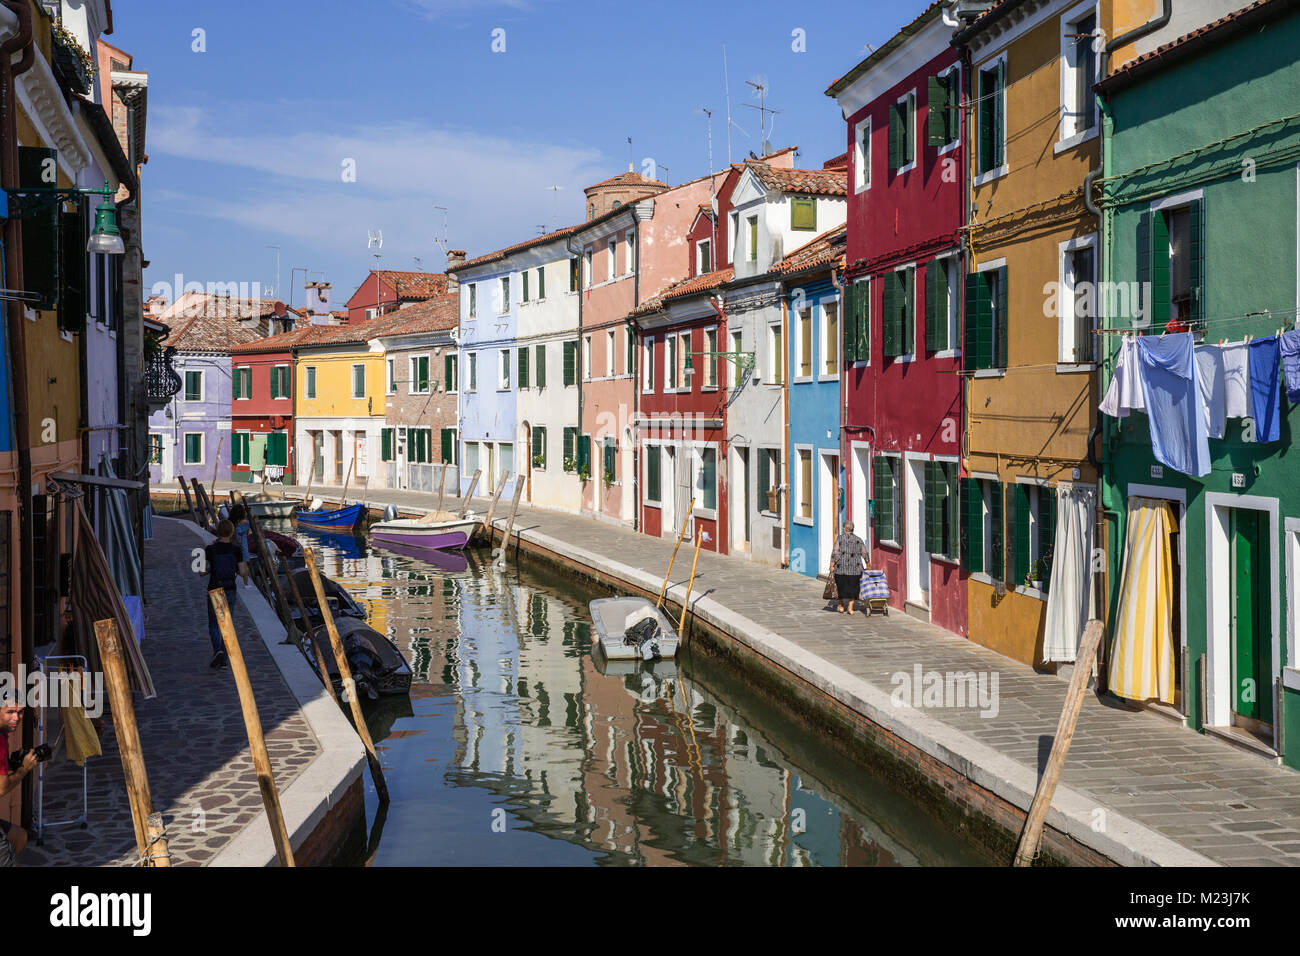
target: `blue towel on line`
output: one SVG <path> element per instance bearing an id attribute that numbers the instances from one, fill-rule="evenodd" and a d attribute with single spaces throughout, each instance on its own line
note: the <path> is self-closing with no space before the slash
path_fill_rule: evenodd
<path id="1" fill-rule="evenodd" d="M 1148 417 L 1153 453 L 1157 460 L 1185 474 L 1203 476 L 1211 471 L 1206 420 L 1197 374 L 1192 333 L 1179 333 L 1159 336 L 1142 336 L 1137 340 L 1144 400 Z"/>
<path id="2" fill-rule="evenodd" d="M 1249 347 L 1249 364 L 1251 409 L 1255 424 L 1257 442 L 1262 443 L 1279 441 L 1280 407 L 1280 343 L 1276 335 L 1263 339 L 1252 341 Z"/>

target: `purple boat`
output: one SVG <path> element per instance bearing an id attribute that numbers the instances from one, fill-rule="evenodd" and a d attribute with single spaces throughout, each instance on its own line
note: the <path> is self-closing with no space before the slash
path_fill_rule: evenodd
<path id="1" fill-rule="evenodd" d="M 373 524 L 369 530 L 370 537 L 379 542 L 391 543 L 405 547 L 431 551 L 461 550 L 466 546 L 478 523 L 477 519 L 461 519 L 439 522 L 424 522 L 419 519 L 394 519 Z"/>

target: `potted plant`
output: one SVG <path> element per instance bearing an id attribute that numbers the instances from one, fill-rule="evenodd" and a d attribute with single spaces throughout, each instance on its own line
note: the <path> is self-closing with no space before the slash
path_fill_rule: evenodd
<path id="1" fill-rule="evenodd" d="M 1041 590 L 1044 581 L 1048 575 L 1048 567 L 1044 558 L 1039 558 L 1033 562 L 1026 576 L 1026 586 Z"/>
<path id="2" fill-rule="evenodd" d="M 59 23 L 51 25 L 52 55 L 55 67 L 65 81 L 78 92 L 84 94 L 89 93 L 95 72 L 94 60 L 89 52 L 82 48 L 76 37 Z"/>
<path id="3" fill-rule="evenodd" d="M 563 469 L 567 472 L 574 472 L 576 469 L 576 460 L 572 457 L 565 457 L 563 460 Z"/>
<path id="4" fill-rule="evenodd" d="M 534 468 L 544 468 L 545 464 L 545 459 L 543 455 L 539 454 L 532 457 L 532 464 Z"/>
<path id="5" fill-rule="evenodd" d="M 612 469 L 608 469 L 604 471 L 603 480 L 606 487 L 611 486 L 614 480 L 614 473 Z"/>
<path id="6" fill-rule="evenodd" d="M 584 464 L 577 467 L 577 473 L 580 481 L 584 483 L 590 479 L 590 469 L 589 465 Z"/>

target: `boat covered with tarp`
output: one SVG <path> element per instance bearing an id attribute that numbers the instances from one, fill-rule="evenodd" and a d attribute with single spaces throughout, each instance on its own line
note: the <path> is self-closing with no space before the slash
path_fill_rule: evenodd
<path id="1" fill-rule="evenodd" d="M 675 656 L 678 645 L 678 635 L 663 610 L 647 599 L 639 597 L 613 597 L 594 600 L 589 605 L 597 645 L 608 660 L 645 660 L 670 659 Z"/>

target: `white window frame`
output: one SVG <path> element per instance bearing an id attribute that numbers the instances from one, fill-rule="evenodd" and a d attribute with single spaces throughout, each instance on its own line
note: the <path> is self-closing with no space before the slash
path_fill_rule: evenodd
<path id="1" fill-rule="evenodd" d="M 1101 17 L 1098 3 L 1094 0 L 1086 0 L 1060 15 L 1060 115 L 1058 126 L 1058 139 L 1054 146 L 1054 154 L 1070 149 L 1099 135 L 1100 127 L 1100 117 L 1096 97 L 1089 94 L 1093 112 L 1093 122 L 1089 129 L 1079 132 L 1070 116 L 1082 113 L 1078 103 L 1073 102 L 1079 65 L 1071 61 L 1077 44 L 1070 35 L 1078 32 L 1078 22 L 1091 14 L 1097 18 L 1097 31 L 1101 30 Z M 1099 79 L 1100 57 L 1096 50 L 1091 50 L 1094 61 L 1094 76 Z"/>
<path id="2" fill-rule="evenodd" d="M 459 356 L 453 353 L 449 356 L 451 363 L 453 382 L 450 384 L 444 380 L 443 385 L 444 392 L 451 394 L 457 394 L 459 391 Z"/>
<path id="3" fill-rule="evenodd" d="M 408 369 L 409 373 L 408 390 L 408 395 L 426 395 L 432 392 L 432 362 L 430 353 L 408 356 Z M 416 369 L 416 364 L 419 359 L 424 359 L 426 363 L 426 387 L 422 390 L 418 390 L 414 387 L 418 381 L 418 377 Z"/>
<path id="4" fill-rule="evenodd" d="M 477 283 L 469 283 L 467 286 L 467 314 L 469 319 L 474 319 L 477 315 Z"/>
<path id="5" fill-rule="evenodd" d="M 1287 612 L 1285 645 L 1289 664 L 1282 671 L 1285 685 L 1294 690 L 1300 690 L 1300 670 L 1296 667 L 1300 660 L 1297 656 L 1300 651 L 1300 518 L 1286 517 L 1284 521 L 1285 597 Z"/>
<path id="6" fill-rule="evenodd" d="M 999 91 L 1002 107 L 1003 126 L 1002 131 L 1002 140 L 1003 164 L 975 176 L 972 181 L 972 188 L 977 188 L 1009 173 L 1009 158 L 1007 154 L 1007 133 L 1008 121 L 1006 92 L 1009 85 L 1008 57 L 1006 50 L 974 67 L 972 82 L 975 100 L 978 105 L 978 81 L 981 73 L 990 69 L 998 63 L 1002 64 L 1003 84 Z M 972 113 L 971 120 L 975 127 L 974 138 L 976 170 L 980 160 L 978 153 L 979 143 L 978 118 L 980 106 L 976 105 L 975 109 Z"/>
<path id="7" fill-rule="evenodd" d="M 507 274 L 499 277 L 498 289 L 500 297 L 500 301 L 498 307 L 498 314 L 503 316 L 508 315 L 510 311 L 511 293 L 511 276 Z"/>
<path id="8" fill-rule="evenodd" d="M 467 355 L 469 374 L 465 391 L 468 393 L 477 393 L 477 351 L 467 351 Z"/>
<path id="9" fill-rule="evenodd" d="M 606 332 L 606 346 L 607 350 L 606 363 L 607 377 L 612 379 L 617 375 L 616 360 L 617 353 L 616 346 L 616 330 L 611 328 Z"/>
<path id="10" fill-rule="evenodd" d="M 183 465 L 192 465 L 201 466 L 206 463 L 206 433 L 199 431 L 187 431 L 182 433 L 181 449 L 181 461 Z M 201 438 L 200 445 L 200 460 L 195 462 L 186 460 L 187 443 L 186 439 L 191 435 L 197 435 Z"/>
<path id="11" fill-rule="evenodd" d="M 678 355 L 676 356 L 681 373 L 681 379 L 678 390 L 685 393 L 691 392 L 694 387 L 694 363 L 691 363 L 691 374 L 686 373 L 686 359 L 692 351 L 691 338 L 691 330 L 676 333 L 678 341 Z"/>
<path id="12" fill-rule="evenodd" d="M 871 185 L 871 146 L 872 122 L 870 114 L 854 126 L 854 147 L 855 193 L 861 193 L 869 189 Z"/>
<path id="13" fill-rule="evenodd" d="M 704 275 L 711 271 L 712 255 L 712 239 L 701 239 L 696 241 L 696 275 Z"/>
<path id="14" fill-rule="evenodd" d="M 728 264 L 732 264 L 735 258 L 734 255 L 740 236 L 740 228 L 739 213 L 733 210 L 730 214 L 730 222 L 731 240 L 728 244 L 727 255 L 727 260 Z"/>
<path id="15" fill-rule="evenodd" d="M 317 367 L 313 365 L 304 366 L 304 385 L 305 399 L 313 400 L 317 398 Z"/>
<path id="16" fill-rule="evenodd" d="M 960 344 L 960 320 L 961 298 L 964 290 L 960 284 L 963 280 L 960 271 L 960 250 L 953 250 L 933 257 L 937 260 L 945 260 L 947 264 L 948 288 L 948 337 L 949 347 L 935 352 L 932 358 L 951 358 L 960 357 L 962 350 Z M 940 460 L 938 456 L 934 460 Z"/>
<path id="17" fill-rule="evenodd" d="M 897 98 L 894 105 L 910 101 L 910 108 L 913 140 L 911 144 L 913 151 L 913 160 L 893 171 L 895 175 L 902 175 L 915 169 L 919 160 L 921 147 L 920 143 L 921 139 L 917 117 L 917 88 L 913 88 Z"/>
<path id="18" fill-rule="evenodd" d="M 289 394 L 282 394 L 273 399 L 274 401 L 288 400 L 292 399 L 293 378 L 291 365 L 286 363 L 272 365 L 270 371 L 273 380 L 279 368 L 288 370 L 288 374 L 284 376 L 284 380 L 289 384 Z M 251 380 L 250 382 L 250 392 L 251 390 Z"/>
<path id="19" fill-rule="evenodd" d="M 773 468 L 769 458 L 769 479 L 775 482 L 774 488 L 778 493 L 778 511 L 773 511 L 766 508 L 768 489 L 757 486 L 757 477 L 761 472 L 755 459 L 755 486 L 756 490 L 755 501 L 758 513 L 763 516 L 772 517 L 780 517 L 780 494 L 786 489 L 785 472 L 781 467 Z M 783 447 L 774 445 L 761 445 L 756 448 L 760 456 L 771 456 L 774 452 L 779 460 L 784 454 Z"/>
<path id="20" fill-rule="evenodd" d="M 963 129 L 962 116 L 960 108 L 957 112 L 958 120 L 954 127 L 954 134 L 952 140 L 937 149 L 937 156 L 943 155 L 955 149 L 961 141 Z M 955 62 L 945 69 L 938 72 L 935 77 L 941 78 L 954 73 L 957 77 L 955 86 L 960 97 L 961 93 L 961 62 Z M 927 102 L 927 109 L 933 108 Z"/>
<path id="21" fill-rule="evenodd" d="M 904 535 L 904 515 L 900 512 L 904 505 L 903 483 L 906 479 L 905 470 L 905 458 L 899 451 L 876 450 L 875 455 L 896 461 L 893 470 L 894 480 L 892 484 L 893 501 L 892 508 L 893 525 L 892 529 L 893 537 L 876 539 L 876 544 L 901 551 L 905 550 L 904 542 L 899 540 L 900 535 Z M 875 456 L 870 460 L 870 485 L 871 493 L 869 500 L 874 501 L 874 481 Z M 874 535 L 874 521 L 871 533 Z"/>
<path id="22" fill-rule="evenodd" d="M 608 277 L 608 281 L 612 281 L 618 276 L 617 269 L 617 253 L 618 241 L 616 237 L 610 237 L 607 242 L 607 247 L 609 258 Z"/>
<path id="23" fill-rule="evenodd" d="M 819 362 L 815 365 L 817 381 L 838 381 L 840 377 L 840 368 L 843 362 L 842 347 L 842 331 L 843 313 L 838 295 L 824 296 L 818 301 L 819 331 L 816 340 L 820 347 Z M 829 303 L 834 303 L 837 312 L 836 349 L 835 373 L 825 373 L 826 353 L 829 341 L 825 306 Z"/>
<path id="24" fill-rule="evenodd" d="M 632 276 L 636 271 L 635 242 L 636 235 L 635 230 L 629 230 L 625 235 L 624 239 L 625 243 L 625 275 Z"/>
<path id="25" fill-rule="evenodd" d="M 251 400 L 252 396 L 252 378 L 251 365 L 243 365 L 235 367 L 232 374 L 232 378 L 237 380 L 239 373 L 247 370 L 249 374 L 249 395 L 234 398 L 235 401 L 246 400 Z"/>
<path id="26" fill-rule="evenodd" d="M 795 360 L 792 364 L 791 373 L 792 383 L 806 383 L 816 381 L 816 346 L 817 338 L 815 313 L 813 305 L 805 305 L 802 309 L 794 311 L 796 335 L 793 344 Z M 801 322 L 806 311 L 810 325 L 809 349 L 813 354 L 809 356 L 809 375 L 799 374 L 799 370 L 803 363 L 803 338 Z"/>
<path id="27" fill-rule="evenodd" d="M 205 401 L 206 391 L 206 369 L 185 369 L 182 375 L 183 379 L 183 403 L 194 405 L 201 404 Z M 188 398 L 188 389 L 185 385 L 184 378 L 192 374 L 199 375 L 199 381 L 198 398 L 192 400 Z"/>
<path id="28" fill-rule="evenodd" d="M 663 336 L 664 346 L 662 350 L 664 363 L 663 388 L 664 393 L 672 393 L 680 390 L 680 383 L 675 381 L 676 365 L 676 354 L 678 347 L 677 337 L 675 333 L 670 333 Z"/>
<path id="29" fill-rule="evenodd" d="M 498 391 L 509 391 L 511 387 L 511 358 L 513 353 L 511 349 L 498 349 L 499 360 Z"/>
<path id="30" fill-rule="evenodd" d="M 365 363 L 351 363 L 350 387 L 352 399 L 362 399 L 366 397 L 365 392 L 366 382 L 365 367 Z M 356 392 L 356 375 L 357 369 L 361 369 L 362 381 L 362 390 L 360 396 Z"/>
<path id="31" fill-rule="evenodd" d="M 583 337 L 583 381 L 589 381 L 592 379 L 592 335 L 588 334 Z"/>
<path id="32" fill-rule="evenodd" d="M 765 373 L 765 384 L 770 388 L 782 388 L 785 384 L 785 349 L 789 346 L 784 342 L 785 336 L 783 332 L 782 323 L 780 320 L 767 323 L 766 355 L 768 367 Z M 782 347 L 777 347 L 777 339 L 778 335 L 782 341 Z M 777 377 L 778 365 L 781 373 L 779 382 Z"/>
<path id="33" fill-rule="evenodd" d="M 584 249 L 583 255 L 584 259 L 585 281 L 584 288 L 590 288 L 594 283 L 594 251 L 592 246 L 588 245 Z"/>
<path id="34" fill-rule="evenodd" d="M 791 488 L 793 493 L 790 497 L 789 505 L 790 521 L 801 526 L 812 527 L 815 521 L 817 501 L 816 496 L 817 463 L 815 446 L 811 444 L 794 444 L 792 448 L 792 461 L 788 464 L 792 472 Z M 806 452 L 810 464 L 808 480 L 811 484 L 809 498 L 809 517 L 804 517 L 799 514 L 803 496 L 803 482 L 802 457 Z"/>
<path id="35" fill-rule="evenodd" d="M 642 343 L 643 354 L 642 369 L 642 394 L 651 394 L 655 391 L 654 384 L 654 336 L 648 336 Z"/>
<path id="36" fill-rule="evenodd" d="M 734 357 L 726 362 L 730 388 L 735 388 L 741 386 L 743 380 L 740 362 Z M 729 351 L 736 353 L 743 352 L 743 329 L 736 329 L 729 332 Z"/>
<path id="37" fill-rule="evenodd" d="M 393 395 L 397 393 L 395 368 L 396 360 L 394 357 L 388 357 L 385 362 L 386 380 L 386 395 Z"/>
<path id="38" fill-rule="evenodd" d="M 891 360 L 896 363 L 907 363 L 915 361 L 919 353 L 923 353 L 924 347 L 924 339 L 922 335 L 919 342 L 917 333 L 922 311 L 917 308 L 918 299 L 917 292 L 917 286 L 921 279 L 921 270 L 917 268 L 917 263 L 913 261 L 895 267 L 892 271 L 897 272 L 911 270 L 912 294 L 913 313 L 911 319 L 913 348 L 911 352 L 902 354 Z"/>
<path id="39" fill-rule="evenodd" d="M 1072 353 L 1066 356 L 1066 338 L 1068 329 L 1072 346 L 1075 325 L 1074 306 L 1075 302 L 1074 285 L 1070 284 L 1067 264 L 1074 253 L 1081 249 L 1089 248 L 1093 249 L 1093 288 L 1094 327 L 1098 318 L 1097 285 L 1097 264 L 1098 234 L 1094 233 L 1060 242 L 1058 246 L 1058 288 L 1057 301 L 1058 323 L 1058 372 L 1070 372 L 1094 369 L 1094 363 L 1076 363 Z"/>
<path id="40" fill-rule="evenodd" d="M 720 386 L 717 365 L 718 359 L 714 356 L 702 356 L 701 360 L 708 365 L 702 365 L 700 369 L 702 391 L 716 391 Z M 717 338 L 718 328 L 716 324 L 702 328 L 702 352 L 719 351 L 717 347 Z M 714 335 L 713 349 L 709 348 L 709 336 L 710 332 Z M 710 370 L 713 377 L 712 383 L 708 379 Z"/>

